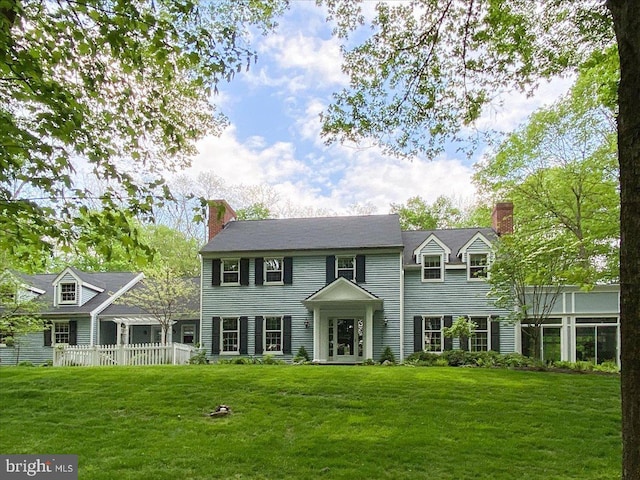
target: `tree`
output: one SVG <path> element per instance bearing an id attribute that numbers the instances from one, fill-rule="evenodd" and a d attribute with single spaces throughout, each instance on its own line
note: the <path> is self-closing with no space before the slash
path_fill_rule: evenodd
<path id="1" fill-rule="evenodd" d="M 406 204 L 391 204 L 391 213 L 397 213 L 400 218 L 400 222 L 402 230 L 426 230 L 448 228 L 481 227 L 490 226 L 490 211 L 482 205 L 456 206 L 454 200 L 441 194 L 432 204 L 428 204 L 422 197 L 417 196 L 409 198 Z"/>
<path id="2" fill-rule="evenodd" d="M 175 321 L 198 313 L 197 299 L 199 298 L 199 284 L 196 279 L 183 277 L 170 267 L 160 265 L 147 271 L 143 280 L 117 300 L 116 303 L 139 308 L 143 313 L 151 316 L 160 323 L 162 343 L 167 343 L 169 330 Z"/>
<path id="3" fill-rule="evenodd" d="M 595 52 L 617 45 L 620 79 L 617 94 L 617 134 L 621 208 L 620 278 L 621 290 L 621 380 L 623 448 L 622 475 L 625 480 L 640 478 L 640 355 L 640 137 L 640 97 L 637 93 L 640 88 L 640 2 L 632 0 L 530 2 L 525 0 L 500 1 L 496 0 L 415 0 L 399 4 L 378 4 L 370 36 L 345 53 L 343 69 L 350 77 L 349 87 L 336 94 L 334 102 L 323 116 L 323 130 L 328 141 L 376 140 L 391 151 L 403 154 L 421 151 L 431 153 L 442 147 L 442 143 L 473 131 L 472 124 L 482 113 L 483 106 L 497 100 L 501 86 L 532 92 L 541 79 L 573 71 Z M 364 21 L 355 0 L 326 0 L 331 18 L 337 21 L 336 34 L 346 37 Z"/>
<path id="4" fill-rule="evenodd" d="M 484 158 L 476 167 L 474 182 L 494 199 L 509 198 L 514 204 L 519 223 L 526 225 L 529 232 L 535 226 L 538 231 L 561 231 L 566 238 L 565 246 L 575 245 L 573 274 L 568 280 L 577 284 L 592 284 L 597 282 L 617 280 L 619 273 L 619 216 L 618 169 L 612 112 L 597 100 L 595 81 L 586 82 L 582 73 L 571 92 L 550 107 L 540 109 L 529 118 L 526 124 L 510 134 L 493 155 Z"/>
<path id="5" fill-rule="evenodd" d="M 16 364 L 19 364 L 21 342 L 25 339 L 26 335 L 43 331 L 45 327 L 44 322 L 40 314 L 43 307 L 42 303 L 37 301 L 37 294 L 30 294 L 18 276 L 3 268 L 0 272 L 0 334 L 1 342 L 16 349 Z"/>
<path id="6" fill-rule="evenodd" d="M 59 244 L 72 245 L 82 229 L 91 228 L 105 219 L 88 211 L 78 217 L 78 209 L 92 199 L 101 205 L 92 211 L 115 211 L 125 209 L 133 216 L 151 216 L 159 198 L 171 198 L 161 174 L 188 167 L 196 141 L 206 134 L 219 132 L 225 120 L 211 108 L 210 92 L 222 80 L 231 80 L 236 72 L 248 67 L 256 56 L 247 43 L 247 29 L 252 25 L 265 32 L 273 27 L 272 19 L 286 4 L 284 0 L 240 2 L 221 0 L 200 3 L 195 0 L 110 2 L 105 0 L 42 2 L 27 0 L 7 0 L 0 2 L 0 231 L 0 249 L 10 249 L 27 244 L 53 251 Z M 99 197 L 79 180 L 79 173 L 85 171 L 102 182 Z M 115 213 L 108 227 L 127 228 Z"/>
<path id="7" fill-rule="evenodd" d="M 493 298 L 495 305 L 510 312 L 502 321 L 512 324 L 520 323 L 524 328 L 522 334 L 528 336 L 527 340 L 534 357 L 540 358 L 541 326 L 547 322 L 550 318 L 563 286 L 567 284 L 574 261 L 571 249 L 564 235 L 554 235 L 553 231 L 545 231 L 534 228 L 527 221 L 523 222 L 518 218 L 512 234 L 504 235 L 498 240 L 494 260 L 491 265 L 488 280 L 490 287 L 488 296 Z"/>
<path id="8" fill-rule="evenodd" d="M 254 203 L 246 207 L 237 209 L 236 212 L 238 220 L 260 220 L 272 218 L 272 215 L 269 207 L 262 203 Z"/>
<path id="9" fill-rule="evenodd" d="M 445 327 L 443 330 L 443 336 L 450 338 L 458 338 L 460 349 L 464 349 L 463 344 L 468 339 L 475 336 L 475 332 L 478 326 L 476 323 L 463 316 L 459 316 L 453 323 L 451 327 Z"/>

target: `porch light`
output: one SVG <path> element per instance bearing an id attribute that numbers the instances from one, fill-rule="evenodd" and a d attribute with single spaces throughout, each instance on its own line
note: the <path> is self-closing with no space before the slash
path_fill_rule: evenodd
<path id="1" fill-rule="evenodd" d="M 384 326 L 386 327 L 388 324 L 388 319 L 385 315 L 384 320 Z"/>
<path id="2" fill-rule="evenodd" d="M 306 326 L 304 327 L 308 329 L 310 324 L 308 320 L 305 320 L 304 325 Z"/>

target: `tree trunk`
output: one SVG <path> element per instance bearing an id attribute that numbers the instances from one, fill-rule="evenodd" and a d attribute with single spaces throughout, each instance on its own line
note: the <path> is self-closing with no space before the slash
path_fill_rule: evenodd
<path id="1" fill-rule="evenodd" d="M 622 436 L 623 445 L 622 476 L 624 480 L 640 480 L 640 2 L 636 0 L 609 0 L 607 4 L 612 14 L 619 51 L 621 76 L 618 94 L 619 113 L 618 118 L 618 151 L 620 167 L 621 211 L 620 284 L 621 360 Z"/>

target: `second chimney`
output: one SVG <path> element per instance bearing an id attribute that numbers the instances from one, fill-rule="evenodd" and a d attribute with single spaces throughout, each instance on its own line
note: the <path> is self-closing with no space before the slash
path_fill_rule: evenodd
<path id="1" fill-rule="evenodd" d="M 514 229 L 513 218 L 514 207 L 512 202 L 502 202 L 496 204 L 492 213 L 492 227 L 499 235 L 512 234 Z"/>
<path id="2" fill-rule="evenodd" d="M 208 241 L 215 237 L 224 227 L 228 223 L 237 218 L 236 212 L 231 207 L 225 200 L 210 200 L 208 203 L 209 207 L 208 220 Z"/>

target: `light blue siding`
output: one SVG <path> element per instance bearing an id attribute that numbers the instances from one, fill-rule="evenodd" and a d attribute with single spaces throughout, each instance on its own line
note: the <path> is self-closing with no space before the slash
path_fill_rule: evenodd
<path id="1" fill-rule="evenodd" d="M 406 356 L 413 352 L 414 339 L 413 318 L 418 315 L 449 316 L 455 318 L 461 316 L 483 316 L 496 315 L 500 317 L 506 317 L 507 311 L 496 307 L 487 295 L 489 288 L 488 283 L 481 281 L 468 281 L 466 269 L 448 269 L 446 273 L 444 282 L 421 282 L 420 269 L 410 269 L 405 271 L 405 315 L 404 313 Z M 501 344 L 500 351 L 506 353 L 514 350 L 514 332 L 512 326 L 501 323 Z"/>
<path id="2" fill-rule="evenodd" d="M 282 357 L 288 360 L 295 356 L 300 346 L 304 346 L 310 356 L 313 356 L 313 315 L 301 302 L 325 286 L 326 264 L 326 255 L 322 254 L 302 256 L 293 256 L 293 283 L 289 285 L 255 285 L 254 257 L 250 257 L 249 286 L 212 286 L 212 258 L 205 258 L 203 262 L 202 329 L 202 346 L 207 349 L 208 355 L 212 355 L 212 328 L 214 316 L 247 316 L 249 320 L 248 325 L 248 356 L 255 355 L 255 317 L 290 315 L 292 319 L 292 354 Z M 379 357 L 386 345 L 390 345 L 398 357 L 400 353 L 399 333 L 400 327 L 400 283 L 399 252 L 391 252 L 387 254 L 366 254 L 366 282 L 359 285 L 384 300 L 384 312 L 376 312 L 374 319 L 374 356 Z M 388 326 L 384 327 L 384 315 L 388 317 Z M 309 327 L 305 328 L 305 322 L 309 322 Z M 327 252 L 328 255 L 336 252 Z"/>

